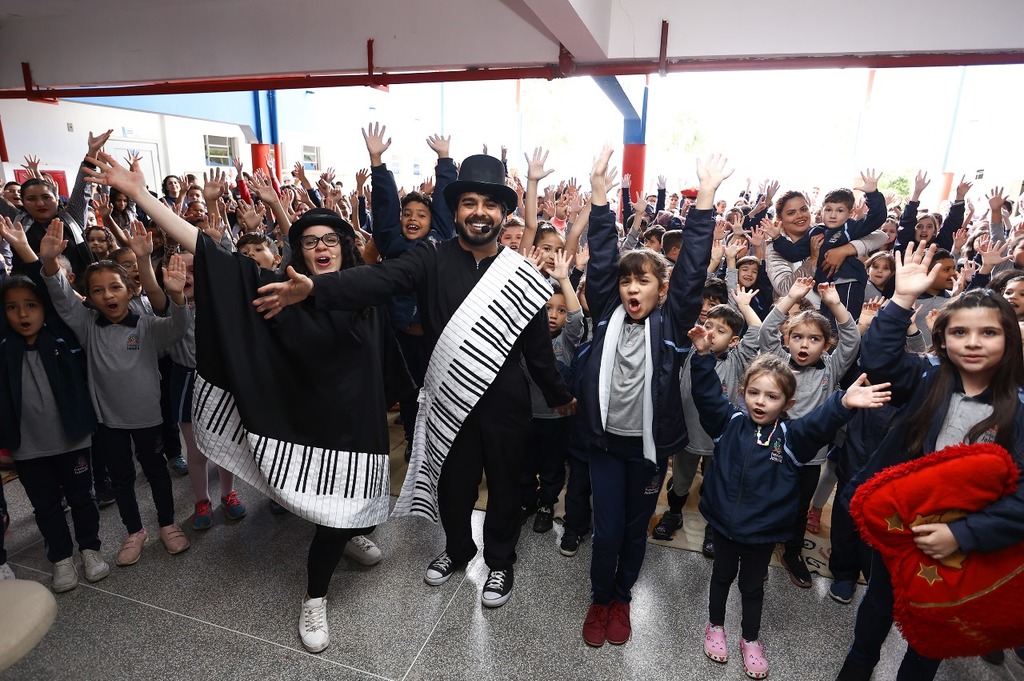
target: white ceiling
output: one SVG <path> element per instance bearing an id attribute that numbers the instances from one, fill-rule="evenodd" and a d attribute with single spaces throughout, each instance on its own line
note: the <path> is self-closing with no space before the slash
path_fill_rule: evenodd
<path id="1" fill-rule="evenodd" d="M 475 68 L 503 68 L 557 64 L 562 43 L 580 64 L 632 63 L 656 71 L 663 19 L 669 22 L 666 55 L 670 68 L 693 68 L 695 60 L 738 60 L 818 57 L 839 65 L 841 57 L 872 55 L 926 55 L 955 64 L 960 57 L 948 54 L 987 54 L 997 61 L 1024 62 L 1024 3 L 1017 0 L 980 0 L 966 5 L 959 0 L 862 0 L 856 3 L 813 0 L 782 0 L 770 6 L 755 0 L 710 1 L 702 0 L 204 0 L 30 0 L 16 5 L 6 0 L 0 11 L 0 90 L 24 89 L 21 62 L 30 63 L 33 81 L 39 87 L 75 87 L 94 84 L 127 84 L 264 75 L 329 74 L 367 74 L 367 39 L 374 39 L 374 71 L 401 72 Z"/>

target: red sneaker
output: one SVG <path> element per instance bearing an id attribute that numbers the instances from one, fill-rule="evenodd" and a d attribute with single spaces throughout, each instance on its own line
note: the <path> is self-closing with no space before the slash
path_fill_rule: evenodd
<path id="1" fill-rule="evenodd" d="M 613 601 L 610 606 L 606 633 L 608 642 L 614 645 L 621 645 L 628 641 L 631 635 L 630 610 L 630 604 Z"/>
<path id="2" fill-rule="evenodd" d="M 606 633 L 609 615 L 609 607 L 605 605 L 595 603 L 590 606 L 583 627 L 583 638 L 588 645 L 595 647 L 602 647 L 606 640 Z"/>

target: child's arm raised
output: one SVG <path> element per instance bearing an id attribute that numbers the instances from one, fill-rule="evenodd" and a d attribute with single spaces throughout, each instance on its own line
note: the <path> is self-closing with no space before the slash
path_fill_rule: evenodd
<path id="1" fill-rule="evenodd" d="M 713 438 L 720 437 L 736 410 L 730 403 L 722 388 L 722 381 L 714 369 L 717 362 L 710 352 L 710 345 L 705 327 L 697 325 L 687 332 L 695 354 L 690 360 L 691 382 L 691 395 L 698 408 L 701 425 L 707 434 Z"/>
<path id="2" fill-rule="evenodd" d="M 594 163 L 591 174 L 592 193 L 591 198 L 591 211 L 588 241 L 591 258 L 588 266 L 587 289 L 587 298 L 592 318 L 597 322 L 602 321 L 613 308 L 618 297 L 618 264 L 619 256 L 615 223 L 615 217 L 608 205 L 607 193 L 608 179 L 608 165 L 612 152 L 611 147 L 605 146 Z M 524 236 L 523 246 L 528 245 Z"/>
<path id="3" fill-rule="evenodd" d="M 396 258 L 416 244 L 405 239 L 401 229 L 401 204 L 395 179 L 382 160 L 382 155 L 391 146 L 391 138 L 385 140 L 386 126 L 382 126 L 378 123 L 371 123 L 362 132 L 370 160 L 371 204 L 374 243 L 381 254 L 386 258 Z"/>
<path id="4" fill-rule="evenodd" d="M 72 329 L 79 341 L 84 344 L 88 336 L 88 326 L 94 322 L 94 314 L 84 307 L 76 295 L 61 270 L 57 259 L 63 252 L 68 243 L 63 238 L 64 226 L 61 220 L 54 218 L 48 227 L 41 241 L 39 255 L 43 265 L 42 270 L 47 289 L 55 309 L 63 321 Z"/>
<path id="5" fill-rule="evenodd" d="M 811 291 L 814 285 L 814 280 L 809 277 L 798 277 L 793 282 L 788 293 L 777 301 L 764 320 L 760 329 L 759 338 L 760 351 L 783 357 L 788 354 L 782 344 L 781 336 L 779 332 L 780 327 L 787 319 L 788 311 Z"/>
<path id="6" fill-rule="evenodd" d="M 915 178 L 914 187 L 911 197 L 903 209 L 898 226 L 895 250 L 901 252 L 910 243 L 915 242 L 915 231 L 917 219 L 917 214 L 921 195 L 930 183 L 926 172 L 920 169 Z"/>
<path id="7" fill-rule="evenodd" d="M 702 291 L 706 280 L 706 269 L 711 256 L 711 249 L 715 226 L 714 213 L 714 196 L 721 183 L 733 173 L 732 169 L 726 169 L 727 159 L 720 155 L 711 155 L 704 161 L 697 160 L 697 173 L 699 180 L 698 192 L 693 209 L 689 210 L 684 237 L 684 244 L 671 276 L 667 301 L 665 305 L 671 313 L 677 336 L 680 340 L 697 321 L 703 301 Z"/>
<path id="8" fill-rule="evenodd" d="M 527 184 L 524 202 L 525 210 L 523 217 L 525 227 L 521 243 L 525 246 L 533 246 L 538 227 L 537 214 L 537 200 L 539 181 L 547 177 L 554 172 L 554 169 L 544 169 L 549 152 L 540 147 L 534 149 L 532 158 L 528 155 L 524 154 L 528 169 L 527 176 Z M 607 204 L 606 200 L 602 202 Z"/>
<path id="9" fill-rule="evenodd" d="M 861 374 L 848 390 L 834 392 L 823 404 L 802 417 L 789 422 L 787 432 L 785 450 L 792 460 L 799 465 L 803 465 L 814 458 L 819 450 L 833 441 L 837 430 L 843 426 L 852 415 L 851 410 L 859 408 L 870 409 L 882 407 L 891 400 L 890 383 L 871 385 L 868 381 L 866 374 Z"/>
<path id="10" fill-rule="evenodd" d="M 167 296 L 158 283 L 151 259 L 154 247 L 151 233 L 147 231 L 140 221 L 136 220 L 131 223 L 127 237 L 129 247 L 135 255 L 137 260 L 141 284 L 147 295 L 154 310 L 158 315 L 162 315 L 167 309 Z"/>
<path id="11" fill-rule="evenodd" d="M 173 304 L 169 306 L 169 313 L 167 317 L 147 317 L 148 330 L 156 347 L 161 350 L 168 348 L 179 342 L 184 336 L 188 327 L 188 310 L 185 306 L 186 301 L 183 292 L 186 279 L 186 267 L 180 255 L 175 254 L 170 257 L 167 266 L 163 268 L 163 274 L 168 296 Z"/>
<path id="12" fill-rule="evenodd" d="M 432 226 L 435 232 L 444 240 L 449 240 L 456 236 L 453 214 L 444 197 L 444 191 L 447 186 L 457 180 L 457 170 L 454 163 L 449 154 L 451 136 L 445 137 L 435 134 L 427 138 L 427 144 L 437 155 L 437 162 L 435 168 L 436 181 L 431 197 Z"/>
<path id="13" fill-rule="evenodd" d="M 151 195 L 146 188 L 145 177 L 136 164 L 129 168 L 122 167 L 111 155 L 99 152 L 96 158 L 87 159 L 97 166 L 97 170 L 85 169 L 87 174 L 97 182 L 116 188 L 128 196 L 153 219 L 168 236 L 190 252 L 195 253 L 198 236 L 198 230 L 171 210 L 159 199 Z"/>
<path id="14" fill-rule="evenodd" d="M 965 197 L 974 184 L 962 178 L 956 189 L 956 199 L 950 206 L 948 213 L 933 241 L 940 248 L 953 251 L 953 243 L 954 233 L 962 227 L 965 213 Z"/>

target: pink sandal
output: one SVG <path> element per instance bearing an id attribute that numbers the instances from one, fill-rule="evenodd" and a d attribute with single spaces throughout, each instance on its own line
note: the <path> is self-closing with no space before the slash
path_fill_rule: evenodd
<path id="1" fill-rule="evenodd" d="M 822 514 L 822 509 L 813 507 L 812 506 L 807 515 L 806 530 L 812 534 L 818 535 L 820 531 L 821 518 Z"/>

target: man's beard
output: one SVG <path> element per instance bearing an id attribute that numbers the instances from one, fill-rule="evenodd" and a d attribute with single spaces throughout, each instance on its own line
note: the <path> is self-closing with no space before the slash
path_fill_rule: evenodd
<path id="1" fill-rule="evenodd" d="M 473 247 L 479 247 L 488 245 L 497 239 L 500 233 L 500 225 L 492 224 L 486 232 L 478 234 L 466 226 L 464 222 L 456 222 L 457 231 L 461 240 L 466 244 Z"/>

